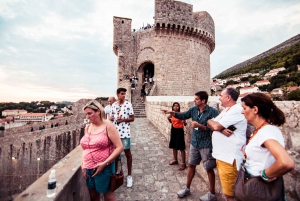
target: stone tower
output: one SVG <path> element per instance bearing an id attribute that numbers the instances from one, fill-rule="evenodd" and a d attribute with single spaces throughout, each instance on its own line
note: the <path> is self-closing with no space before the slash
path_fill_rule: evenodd
<path id="1" fill-rule="evenodd" d="M 141 30 L 133 30 L 131 26 L 132 19 L 120 17 L 113 17 L 114 29 L 113 49 L 118 59 L 118 87 L 122 87 L 130 89 L 130 82 L 126 79 L 133 74 L 139 78 L 139 83 L 144 82 L 145 76 L 154 76 L 154 86 L 155 90 L 152 95 L 163 96 L 184 96 L 193 95 L 196 91 L 203 90 L 210 92 L 210 55 L 213 51 L 215 47 L 215 37 L 214 22 L 211 16 L 205 11 L 197 12 L 193 12 L 193 5 L 173 0 L 155 0 L 155 8 L 154 25 Z"/>

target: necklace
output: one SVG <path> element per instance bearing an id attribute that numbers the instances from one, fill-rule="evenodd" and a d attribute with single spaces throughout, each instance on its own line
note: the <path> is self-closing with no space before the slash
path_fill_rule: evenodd
<path id="1" fill-rule="evenodd" d="M 242 146 L 241 150 L 244 156 L 244 160 L 248 159 L 247 158 L 247 155 L 244 150 L 245 145 L 249 145 L 247 144 L 251 141 L 249 140 L 252 140 L 255 135 L 256 135 L 259 130 L 260 129 L 269 122 L 265 121 L 267 120 L 263 121 L 261 125 L 252 133 L 248 142 Z"/>
<path id="2" fill-rule="evenodd" d="M 249 140 L 247 144 L 250 142 L 257 133 L 259 130 L 260 129 L 269 122 L 265 121 L 267 120 L 263 121 L 261 125 L 252 133 Z"/>

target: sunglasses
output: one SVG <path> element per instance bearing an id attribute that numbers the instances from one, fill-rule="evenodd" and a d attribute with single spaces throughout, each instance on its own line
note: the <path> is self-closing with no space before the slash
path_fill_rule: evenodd
<path id="1" fill-rule="evenodd" d="M 92 101 L 90 101 L 90 102 L 85 105 L 87 106 L 91 106 L 89 105 L 94 106 L 99 109 L 101 109 Z"/>

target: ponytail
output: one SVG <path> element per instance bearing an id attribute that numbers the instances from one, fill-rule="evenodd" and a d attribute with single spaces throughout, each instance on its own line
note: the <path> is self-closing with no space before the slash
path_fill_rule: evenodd
<path id="1" fill-rule="evenodd" d="M 271 109 L 270 115 L 268 120 L 270 124 L 277 125 L 275 126 L 280 126 L 284 124 L 285 122 L 285 117 L 283 112 L 274 104 L 273 105 Z"/>

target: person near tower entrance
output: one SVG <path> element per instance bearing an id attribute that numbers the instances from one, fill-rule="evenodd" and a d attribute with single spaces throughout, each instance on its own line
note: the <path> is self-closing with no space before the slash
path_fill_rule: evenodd
<path id="1" fill-rule="evenodd" d="M 125 100 L 127 89 L 123 88 L 118 88 L 117 91 L 117 96 L 118 100 L 112 104 L 112 106 L 109 119 L 115 124 L 115 126 L 119 133 L 123 146 L 126 158 L 127 158 L 127 166 L 128 170 L 127 183 L 127 187 L 132 187 L 133 183 L 133 179 L 131 174 L 132 172 L 132 156 L 130 148 L 131 140 L 130 142 L 131 137 L 130 132 L 130 122 L 134 122 L 134 115 L 133 108 L 131 103 Z M 116 158 L 116 170 L 118 166 L 118 161 Z"/>
<path id="2" fill-rule="evenodd" d="M 190 156 L 187 174 L 186 185 L 183 189 L 177 192 L 177 195 L 181 198 L 185 196 L 190 194 L 190 187 L 196 171 L 196 166 L 200 164 L 201 160 L 203 161 L 203 166 L 207 173 L 209 182 L 209 192 L 206 194 L 200 197 L 200 200 L 205 201 L 209 201 L 216 200 L 215 189 L 215 176 L 214 169 L 216 166 L 216 161 L 211 155 L 212 150 L 211 129 L 207 125 L 207 121 L 217 116 L 218 114 L 217 110 L 207 105 L 208 95 L 206 91 L 200 91 L 196 93 L 194 100 L 195 106 L 192 107 L 187 111 L 180 113 L 172 111 L 162 110 L 165 114 L 170 114 L 178 119 L 184 120 L 192 118 L 192 122 L 193 132 L 190 142 Z"/>

